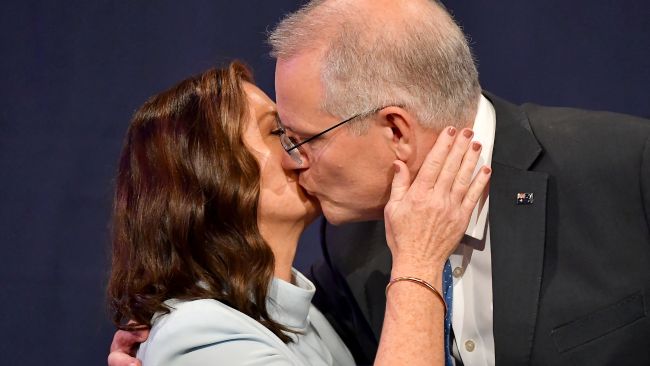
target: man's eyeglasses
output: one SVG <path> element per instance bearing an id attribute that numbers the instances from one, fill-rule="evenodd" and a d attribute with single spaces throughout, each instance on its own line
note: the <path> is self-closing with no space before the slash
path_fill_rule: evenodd
<path id="1" fill-rule="evenodd" d="M 275 134 L 279 135 L 282 146 L 289 155 L 297 164 L 302 165 L 302 161 L 301 154 L 298 148 L 303 145 L 327 133 L 328 132 L 353 120 L 362 117 L 366 117 L 378 112 L 383 109 L 389 107 L 388 106 L 356 114 L 304 140 L 300 142 L 293 137 L 287 135 L 284 127 L 278 119 L 278 130 L 274 131 Z"/>

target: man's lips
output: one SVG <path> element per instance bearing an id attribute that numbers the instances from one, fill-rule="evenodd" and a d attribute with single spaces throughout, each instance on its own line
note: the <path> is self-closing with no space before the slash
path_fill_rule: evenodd
<path id="1" fill-rule="evenodd" d="M 312 191 L 307 187 L 303 177 L 300 175 L 298 175 L 298 183 L 301 188 L 302 189 L 306 192 L 312 195 Z"/>
<path id="2" fill-rule="evenodd" d="M 301 184 L 300 185 L 301 188 L 307 195 L 315 197 L 316 196 L 314 192 L 315 191 L 313 191 Z"/>

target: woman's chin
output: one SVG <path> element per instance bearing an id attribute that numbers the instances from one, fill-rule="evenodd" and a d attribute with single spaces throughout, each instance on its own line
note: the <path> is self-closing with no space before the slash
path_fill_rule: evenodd
<path id="1" fill-rule="evenodd" d="M 263 217 L 265 217 L 270 221 L 276 221 L 288 223 L 293 222 L 297 225 L 301 226 L 305 228 L 316 220 L 322 213 L 319 202 L 313 197 L 305 194 L 300 190 L 298 195 L 293 195 L 287 199 L 279 201 L 262 200 L 259 209 Z"/>
<path id="2" fill-rule="evenodd" d="M 304 218 L 305 222 L 305 226 L 307 226 L 314 222 L 317 218 L 321 216 L 322 212 L 317 200 L 314 199 L 307 202 L 309 203 L 306 206 L 306 212 Z"/>
<path id="3" fill-rule="evenodd" d="M 298 192 L 299 197 L 300 197 L 305 208 L 305 223 L 310 224 L 318 218 L 322 213 L 321 207 L 319 202 L 315 196 L 310 195 L 303 189 L 298 185 L 296 185 Z"/>

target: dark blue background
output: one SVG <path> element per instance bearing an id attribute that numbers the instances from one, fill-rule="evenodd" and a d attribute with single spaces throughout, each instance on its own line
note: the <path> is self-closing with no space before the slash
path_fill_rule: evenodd
<path id="1" fill-rule="evenodd" d="M 273 95 L 273 62 L 267 55 L 265 33 L 285 12 L 295 9 L 302 1 L 80 1 L 51 2 L 27 0 L 3 4 L 0 16 L 0 170 L 2 176 L 0 190 L 0 304 L 0 365 L 104 365 L 113 330 L 106 313 L 104 289 L 108 272 L 108 229 L 113 176 L 120 147 L 131 114 L 148 96 L 189 75 L 236 56 L 253 67 L 260 87 Z M 509 100 L 617 111 L 650 117 L 650 1 L 576 0 L 519 1 L 510 0 L 495 2 L 445 2 L 471 38 L 485 88 Z M 314 226 L 306 234 L 298 254 L 297 267 L 303 269 L 319 256 Z"/>

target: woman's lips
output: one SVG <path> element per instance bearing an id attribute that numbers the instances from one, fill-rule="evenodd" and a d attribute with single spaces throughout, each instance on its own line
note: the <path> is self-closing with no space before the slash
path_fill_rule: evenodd
<path id="1" fill-rule="evenodd" d="M 313 191 L 309 189 L 309 188 L 306 183 L 305 180 L 302 175 L 298 175 L 298 183 L 303 190 L 311 195 L 313 195 Z"/>
<path id="2" fill-rule="evenodd" d="M 308 187 L 304 184 L 304 181 L 299 181 L 299 185 L 301 189 L 307 193 L 307 194 L 311 196 L 315 196 L 315 192 Z"/>

